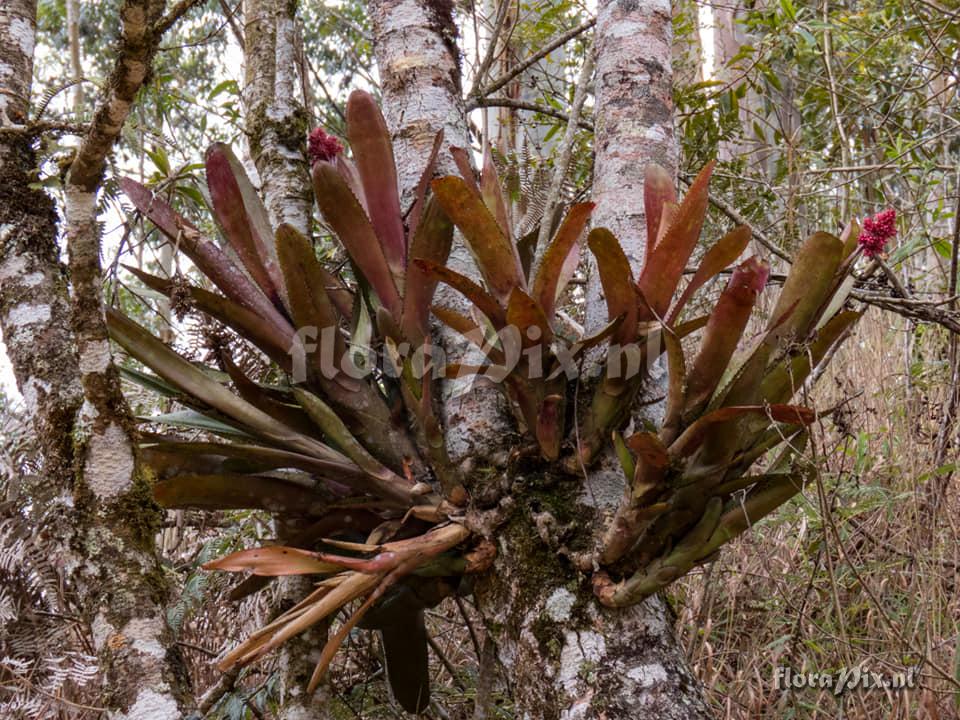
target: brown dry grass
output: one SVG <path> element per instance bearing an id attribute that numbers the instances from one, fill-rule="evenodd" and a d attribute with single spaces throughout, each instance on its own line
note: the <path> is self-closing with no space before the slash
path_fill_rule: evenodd
<path id="1" fill-rule="evenodd" d="M 960 705 L 960 598 L 957 593 L 958 541 L 956 489 L 951 490 L 934 516 L 927 509 L 925 488 L 938 471 L 933 457 L 947 383 L 942 356 L 945 340 L 935 331 L 910 329 L 899 317 L 871 311 L 820 380 L 813 402 L 820 409 L 850 400 L 835 423 L 824 423 L 816 433 L 812 456 L 819 470 L 817 480 L 795 501 L 724 550 L 719 560 L 673 587 L 671 594 L 679 613 L 677 631 L 720 717 L 733 719 L 790 718 L 926 718 L 930 720 L 957 718 Z M 854 690 L 838 696 L 828 689 L 776 690 L 773 682 L 777 666 L 824 673 L 860 665 L 884 674 L 918 668 L 918 688 L 908 691 Z M 946 459 L 948 469 L 957 459 L 956 440 Z"/>

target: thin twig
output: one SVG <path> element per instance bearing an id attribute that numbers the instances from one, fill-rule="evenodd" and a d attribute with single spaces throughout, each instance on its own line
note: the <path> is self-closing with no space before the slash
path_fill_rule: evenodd
<path id="1" fill-rule="evenodd" d="M 225 0 L 217 0 L 226 17 L 232 33 L 242 52 L 245 52 L 245 43 L 242 30 L 236 20 L 236 14 L 240 7 L 240 2 L 235 9 L 231 9 Z"/>
<path id="2" fill-rule="evenodd" d="M 506 21 L 508 10 L 513 7 L 513 3 L 505 0 L 500 0 L 494 22 L 493 28 L 486 52 L 475 74 L 473 85 L 469 94 L 472 96 L 479 94 L 479 87 L 490 68 L 496 56 L 500 35 Z"/>
<path id="3" fill-rule="evenodd" d="M 176 3 L 167 14 L 160 18 L 154 26 L 153 31 L 155 34 L 160 35 L 164 33 L 186 13 L 194 7 L 200 4 L 204 0 L 180 0 L 180 2 Z"/>
<path id="4" fill-rule="evenodd" d="M 499 96 L 495 97 L 475 97 L 466 99 L 466 110 L 470 111 L 478 108 L 493 107 L 505 107 L 522 110 L 526 110 L 553 117 L 565 122 L 569 122 L 570 115 L 547 106 L 512 98 Z M 594 131 L 594 124 L 588 121 L 578 120 L 578 128 Z"/>
<path id="5" fill-rule="evenodd" d="M 594 63 L 594 45 L 592 40 L 584 58 L 577 82 L 574 98 L 566 128 L 557 156 L 552 180 L 544 203 L 536 247 L 536 253 L 532 276 L 536 276 L 537 271 L 548 243 L 551 229 L 551 224 L 549 219 L 553 217 L 554 210 L 560 201 L 563 184 L 566 178 L 571 160 L 580 116 L 586 99 L 589 81 L 593 73 Z"/>
<path id="6" fill-rule="evenodd" d="M 499 78 L 472 95 L 479 100 L 479 96 L 486 97 L 498 91 L 533 65 L 553 51 L 594 26 L 597 20 L 593 18 L 562 34 L 546 45 L 539 51 L 514 67 Z M 476 107 L 483 107 L 483 105 L 476 105 Z M 471 100 L 468 99 L 468 106 Z"/>
<path id="7" fill-rule="evenodd" d="M 731 205 L 724 200 L 710 193 L 709 198 L 709 202 L 735 223 L 739 225 L 750 225 L 746 218 L 741 214 Z M 792 262 L 790 256 L 778 247 L 761 231 L 752 228 L 752 237 L 757 240 L 760 244 L 772 253 L 788 263 Z M 681 180 L 688 186 L 692 183 L 692 179 L 682 176 Z"/>
<path id="8" fill-rule="evenodd" d="M 465 686 L 458 673 L 456 668 L 446 656 L 435 639 L 428 633 L 427 636 L 428 644 L 436 656 L 450 675 L 456 685 L 460 690 L 464 690 Z"/>

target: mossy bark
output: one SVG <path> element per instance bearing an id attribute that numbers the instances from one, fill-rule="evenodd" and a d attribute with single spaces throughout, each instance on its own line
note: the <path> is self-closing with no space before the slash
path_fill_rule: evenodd
<path id="1" fill-rule="evenodd" d="M 306 140 L 309 129 L 308 116 L 302 100 L 303 82 L 297 52 L 296 2 L 291 0 L 246 0 L 244 4 L 245 34 L 244 40 L 245 80 L 243 91 L 244 115 L 250 154 L 258 172 L 262 194 L 274 228 L 283 223 L 290 224 L 306 237 L 311 237 L 313 197 L 306 152 Z M 285 643 L 280 656 L 281 677 L 280 700 L 277 716 L 280 720 L 318 720 L 332 716 L 326 687 L 322 687 L 312 696 L 307 695 L 306 689 L 326 640 L 325 628 L 315 627 Z M 280 613 L 298 602 L 314 588 L 307 578 L 287 577 L 276 583 L 276 610 Z M 277 526 L 278 537 L 296 534 L 297 527 Z"/>
<path id="2" fill-rule="evenodd" d="M 8 131 L 0 135 L 0 236 L 0 319 L 19 386 L 35 420 L 50 498 L 36 498 L 48 503 L 46 532 L 60 544 L 59 560 L 65 592 L 89 629 L 100 667 L 98 704 L 109 709 L 110 718 L 178 719 L 189 704 L 184 668 L 168 635 L 163 612 L 167 582 L 152 550 L 161 512 L 151 499 L 148 479 L 138 469 L 133 442 L 134 427 L 119 388 L 119 376 L 112 364 L 103 317 L 96 198 L 106 155 L 119 133 L 135 95 L 145 79 L 157 38 L 152 29 L 164 2 L 126 2 L 120 10 L 124 25 L 117 64 L 103 99 L 71 167 L 67 182 L 66 231 L 70 253 L 69 278 L 73 298 L 67 295 L 67 275 L 59 259 L 55 213 L 49 196 L 28 186 L 37 179 L 31 136 Z M 3 4 L 0 14 L 0 62 L 18 71 L 2 78 L 2 124 L 26 124 L 35 32 L 36 2 L 19 0 Z"/>
<path id="3" fill-rule="evenodd" d="M 674 614 L 658 596 L 631 608 L 615 610 L 601 606 L 594 596 L 590 576 L 576 570 L 565 555 L 590 548 L 601 520 L 595 509 L 583 505 L 578 482 L 566 477 L 546 481 L 537 475 L 514 479 L 509 490 L 513 509 L 493 536 L 499 550 L 493 569 L 478 581 L 475 591 L 478 607 L 506 672 L 518 716 L 550 720 L 594 719 L 615 720 L 698 720 L 712 717 L 673 633 Z"/>

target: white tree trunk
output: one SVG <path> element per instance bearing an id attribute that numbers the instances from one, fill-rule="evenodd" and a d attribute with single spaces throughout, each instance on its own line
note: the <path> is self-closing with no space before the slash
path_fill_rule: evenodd
<path id="1" fill-rule="evenodd" d="M 571 568 L 551 547 L 548 528 L 557 517 L 574 521 L 575 531 L 592 535 L 599 518 L 565 482 L 542 491 L 547 479 L 511 476 L 496 459 L 505 455 L 512 442 L 495 431 L 497 419 L 489 406 L 467 417 L 447 413 L 447 431 L 456 453 L 510 485 L 512 506 L 501 506 L 505 519 L 492 533 L 499 546 L 495 569 L 477 582 L 477 602 L 507 672 L 519 717 L 541 720 L 671 718 L 703 718 L 709 715 L 672 632 L 670 616 L 659 599 L 620 612 L 603 609 L 594 599 L 588 579 Z M 598 39 L 601 78 L 600 119 L 603 134 L 598 140 L 598 198 L 601 222 L 620 232 L 635 263 L 641 262 L 643 245 L 642 164 L 652 158 L 673 168 L 675 157 L 670 90 L 670 5 L 641 7 L 634 1 L 602 5 L 604 27 Z M 398 144 L 398 162 L 404 190 L 414 182 L 437 127 L 445 127 L 448 141 L 465 136 L 456 60 L 447 18 L 437 18 L 437 4 L 410 0 L 377 0 L 371 4 L 385 109 Z M 464 427 L 481 450 L 457 446 Z M 477 496 L 476 474 L 469 489 Z"/>
<path id="2" fill-rule="evenodd" d="M 260 178 L 261 190 L 274 228 L 286 222 L 307 237 L 311 236 L 313 197 L 306 151 L 309 118 L 299 95 L 302 87 L 296 49 L 296 2 L 287 0 L 246 0 L 244 7 L 245 32 L 244 41 L 245 83 L 243 93 L 245 120 L 251 155 Z M 326 640 L 325 627 L 314 627 L 284 645 L 280 657 L 281 677 L 277 720 L 320 720 L 329 716 L 327 688 L 322 685 L 313 696 L 307 695 L 306 688 Z M 302 577 L 280 578 L 274 587 L 278 595 L 275 607 L 279 612 L 290 608 L 313 589 L 310 579 Z M 276 527 L 280 537 L 296 534 L 297 527 Z"/>
<path id="3" fill-rule="evenodd" d="M 671 72 L 671 10 L 669 0 L 599 0 L 596 32 L 597 71 L 596 86 L 595 170 L 592 198 L 596 204 L 592 219 L 593 227 L 608 227 L 618 238 L 636 274 L 642 265 L 646 236 L 643 190 L 644 167 L 653 161 L 675 174 L 677 163 L 677 145 L 674 131 Z M 607 322 L 605 303 L 589 301 L 587 305 L 587 326 L 595 330 Z M 591 267 L 587 297 L 592 300 L 602 296 L 595 267 Z"/>
<path id="4" fill-rule="evenodd" d="M 160 517 L 145 480 L 137 471 L 131 419 L 123 401 L 104 326 L 95 202 L 105 158 L 120 130 L 146 74 L 161 33 L 154 30 L 164 2 L 127 2 L 120 7 L 123 31 L 117 62 L 99 109 L 71 167 L 66 186 L 66 229 L 70 254 L 72 306 L 68 312 L 66 284 L 58 258 L 55 218 L 49 198 L 28 186 L 35 171 L 29 136 L 0 134 L 0 187 L 5 195 L 0 217 L 3 239 L 0 263 L 3 326 L 20 387 L 35 418 L 53 499 L 49 514 L 62 522 L 46 530 L 62 544 L 58 557 L 66 592 L 74 598 L 89 628 L 100 667 L 98 705 L 108 708 L 107 718 L 178 720 L 187 704 L 182 663 L 175 648 L 170 645 L 164 614 L 166 580 L 153 552 L 154 536 Z M 6 126 L 25 122 L 30 88 L 36 12 L 36 2 L 16 0 L 0 6 L 0 121 Z"/>
<path id="5" fill-rule="evenodd" d="M 462 95 L 461 72 L 456 26 L 451 13 L 453 5 L 429 0 L 371 0 L 368 5 L 374 29 L 375 53 L 380 76 L 384 115 L 392 133 L 403 207 L 408 207 L 438 131 L 444 130 L 444 142 L 437 165 L 437 175 L 458 174 L 448 147 L 470 147 Z M 475 388 L 461 394 L 462 389 L 449 382 L 444 388 L 442 414 L 447 433 L 447 448 L 452 460 L 472 466 L 496 458 L 504 459 L 502 438 L 510 432 L 510 426 L 500 410 L 501 403 L 493 388 Z M 449 267 L 475 279 L 478 273 L 468 250 L 458 236 L 450 253 Z M 464 308 L 461 296 L 441 285 L 437 293 L 440 304 Z M 464 352 L 464 343 L 455 333 L 443 333 L 441 341 L 448 353 Z"/>
<path id="6" fill-rule="evenodd" d="M 251 155 L 260 177 L 262 192 L 274 226 L 287 222 L 306 236 L 310 236 L 312 205 L 312 188 L 306 155 L 307 115 L 299 95 L 302 86 L 296 49 L 296 3 L 285 0 L 247 0 L 244 4 L 245 36 L 245 83 L 243 93 L 245 122 Z"/>

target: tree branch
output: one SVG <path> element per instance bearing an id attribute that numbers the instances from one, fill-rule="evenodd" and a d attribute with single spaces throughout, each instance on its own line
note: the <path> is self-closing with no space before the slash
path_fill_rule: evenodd
<path id="1" fill-rule="evenodd" d="M 479 101 L 481 97 L 486 98 L 502 88 L 537 62 L 548 55 L 556 49 L 593 27 L 596 23 L 596 18 L 591 19 L 559 36 L 536 53 L 514 67 L 497 79 L 478 91 L 471 93 L 472 97 L 467 100 L 468 110 L 472 101 Z M 478 103 L 475 107 L 487 107 Z"/>
<path id="2" fill-rule="evenodd" d="M 202 3 L 205 0 L 180 0 L 170 11 L 156 22 L 153 28 L 153 33 L 157 35 L 162 35 L 168 30 L 185 14 L 194 7 Z"/>
<path id="3" fill-rule="evenodd" d="M 546 106 L 507 97 L 498 96 L 496 97 L 471 97 L 466 100 L 466 110 L 470 111 L 478 108 L 489 107 L 506 107 L 534 112 L 556 118 L 569 124 L 570 115 Z M 594 125 L 588 121 L 579 120 L 577 124 L 579 128 L 590 131 L 594 131 Z"/>

